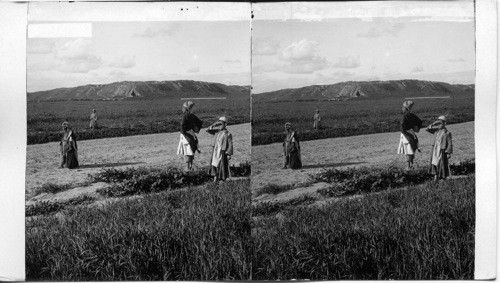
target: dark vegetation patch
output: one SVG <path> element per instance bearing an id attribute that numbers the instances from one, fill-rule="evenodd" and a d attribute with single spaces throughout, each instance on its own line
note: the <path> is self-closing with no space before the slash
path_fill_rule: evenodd
<path id="1" fill-rule="evenodd" d="M 432 179 L 432 175 L 429 174 L 427 168 L 421 168 L 408 171 L 399 167 L 392 166 L 387 168 L 378 168 L 368 167 L 352 168 L 340 170 L 334 168 L 321 171 L 314 175 L 309 175 L 312 183 L 323 182 L 330 183 L 331 186 L 317 190 L 323 197 L 337 197 L 362 193 L 367 193 L 374 192 L 411 185 L 421 184 Z M 475 173 L 475 160 L 467 160 L 459 163 L 450 165 L 450 170 L 453 175 L 465 175 Z"/>
<path id="2" fill-rule="evenodd" d="M 313 203 L 317 200 L 315 197 L 308 195 L 304 195 L 299 197 L 291 199 L 287 201 L 281 202 L 277 201 L 269 202 L 260 202 L 256 204 L 252 205 L 252 215 L 253 217 L 270 215 L 287 209 L 302 205 L 308 205 Z"/>
<path id="3" fill-rule="evenodd" d="M 271 194 L 275 195 L 283 192 L 291 190 L 295 188 L 295 186 L 291 184 L 267 184 L 256 191 L 254 196 L 256 197 L 265 194 Z"/>
<path id="4" fill-rule="evenodd" d="M 183 187 L 196 186 L 213 180 L 213 176 L 210 175 L 207 170 L 190 171 L 186 172 L 174 167 L 163 169 L 141 167 L 137 168 L 129 168 L 122 170 L 112 168 L 103 170 L 96 174 L 88 177 L 94 182 L 103 182 L 112 183 L 113 185 L 109 187 L 97 190 L 98 193 L 106 197 L 120 197 L 138 194 L 153 193 L 161 191 L 176 189 Z M 237 165 L 230 166 L 230 170 L 233 177 L 248 177 L 251 172 L 249 162 L 244 162 Z"/>
<path id="5" fill-rule="evenodd" d="M 355 99 L 344 101 L 314 101 L 263 103 L 252 103 L 252 145 L 262 145 L 284 141 L 284 126 L 285 122 L 291 122 L 294 129 L 298 132 L 300 140 L 313 140 L 399 131 L 400 123 L 402 118 L 401 106 L 405 99 L 401 97 L 386 97 L 382 98 L 371 98 Z M 415 100 L 414 113 L 422 119 L 424 126 L 431 124 L 439 115 L 446 115 L 449 124 L 474 121 L 474 95 L 457 95 L 449 99 L 427 99 Z M 322 130 L 313 131 L 313 118 L 316 108 L 320 110 Z"/>
<path id="6" fill-rule="evenodd" d="M 451 164 L 450 166 L 450 170 L 452 175 L 465 175 L 470 174 L 475 172 L 475 160 L 471 159 L 466 159 L 468 160 L 461 161 L 457 164 Z"/>
<path id="7" fill-rule="evenodd" d="M 62 184 L 46 183 L 39 187 L 34 188 L 32 192 L 33 196 L 35 196 L 44 193 L 48 193 L 53 194 L 64 191 L 69 190 L 73 188 L 73 186 L 69 184 Z"/>
<path id="8" fill-rule="evenodd" d="M 60 141 L 62 134 L 61 125 L 63 121 L 68 121 L 72 127 L 78 140 L 83 140 L 125 136 L 172 132 L 179 132 L 182 115 L 181 110 L 182 103 L 179 99 L 167 98 L 163 99 L 147 99 L 112 101 L 61 101 L 39 102 L 28 102 L 27 109 L 27 125 L 28 129 L 27 144 L 34 144 Z M 230 125 L 250 122 L 249 97 L 223 100 L 211 100 L 195 101 L 194 113 L 204 122 L 202 127 L 207 127 L 217 120 L 221 115 L 228 116 Z M 99 129 L 89 129 L 89 117 L 92 109 L 97 109 Z"/>
<path id="9" fill-rule="evenodd" d="M 87 204 L 92 202 L 96 199 L 94 197 L 86 195 L 82 195 L 75 198 L 63 201 L 57 201 L 59 200 L 51 201 L 41 201 L 31 205 L 27 205 L 25 209 L 25 216 L 27 217 L 39 215 L 55 213 L 70 207 L 77 205 Z"/>

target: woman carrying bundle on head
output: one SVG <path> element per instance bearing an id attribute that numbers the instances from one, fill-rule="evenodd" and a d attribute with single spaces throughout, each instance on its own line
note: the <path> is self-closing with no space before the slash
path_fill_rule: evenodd
<path id="1" fill-rule="evenodd" d="M 229 161 L 233 153 L 233 149 L 232 134 L 226 129 L 227 123 L 227 117 L 220 117 L 217 123 L 211 126 L 207 130 L 207 132 L 215 136 L 214 138 L 213 149 L 212 153 L 209 173 L 214 177 L 214 181 L 225 180 L 230 177 Z"/>
<path id="2" fill-rule="evenodd" d="M 198 148 L 198 140 L 195 134 L 199 133 L 203 123 L 198 117 L 191 113 L 194 105 L 193 101 L 188 101 L 183 104 L 183 117 L 181 122 L 180 133 L 180 139 L 177 152 L 178 155 L 183 155 L 187 171 L 192 170 L 193 165 L 194 155 L 196 151 L 200 152 Z"/>
<path id="3" fill-rule="evenodd" d="M 440 116 L 437 121 L 433 123 L 426 128 L 426 131 L 434 135 L 434 139 L 432 147 L 431 159 L 429 171 L 430 174 L 434 175 L 434 180 L 441 179 L 445 179 L 450 175 L 449 160 L 453 151 L 452 137 L 451 132 L 448 131 L 446 127 L 446 116 Z"/>
<path id="4" fill-rule="evenodd" d="M 61 157 L 60 164 L 60 168 L 67 168 L 71 169 L 76 168 L 79 166 L 77 150 L 77 146 L 75 134 L 71 129 L 68 122 L 64 121 L 62 124 L 63 131 L 64 131 L 62 139 L 60 143 L 60 153 Z"/>
<path id="5" fill-rule="evenodd" d="M 398 153 L 406 155 L 407 169 L 413 169 L 414 160 L 414 156 L 416 151 L 420 151 L 419 147 L 419 143 L 418 139 L 416 135 L 422 127 L 422 122 L 416 115 L 411 112 L 411 110 L 414 104 L 412 101 L 404 101 L 402 108 L 403 116 L 400 129 L 401 131 Z"/>
<path id="6" fill-rule="evenodd" d="M 292 169 L 298 169 L 302 168 L 301 155 L 299 140 L 297 135 L 295 131 L 293 131 L 291 127 L 291 123 L 287 122 L 285 125 L 286 132 L 286 136 L 283 145 L 283 169 L 286 169 L 288 167 Z"/>

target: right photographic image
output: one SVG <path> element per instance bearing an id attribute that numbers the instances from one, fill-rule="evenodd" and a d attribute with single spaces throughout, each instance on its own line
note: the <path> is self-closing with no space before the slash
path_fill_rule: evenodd
<path id="1" fill-rule="evenodd" d="M 252 83 L 251 106 L 252 138 L 252 236 L 254 243 L 253 280 L 284 280 L 299 279 L 322 280 L 374 280 L 473 279 L 475 264 L 475 129 L 475 80 L 476 66 L 474 1 L 456 1 L 446 5 L 446 9 L 426 3 L 426 9 L 417 9 L 407 3 L 396 2 L 387 9 L 359 11 L 344 2 L 329 6 L 331 13 L 317 7 L 290 3 L 282 5 L 281 14 L 268 12 L 272 4 L 255 4 L 252 26 Z"/>

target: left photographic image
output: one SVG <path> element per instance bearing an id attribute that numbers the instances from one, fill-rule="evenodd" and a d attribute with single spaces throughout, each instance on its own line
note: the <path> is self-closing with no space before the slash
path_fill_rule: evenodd
<path id="1" fill-rule="evenodd" d="M 30 7 L 30 13 L 55 15 L 50 21 L 34 17 L 28 22 L 27 55 L 27 145 L 26 168 L 26 280 L 246 280 L 250 274 L 250 207 L 250 20 L 225 19 L 223 15 L 216 19 L 183 16 L 151 21 L 137 20 L 89 20 L 76 17 L 74 21 L 58 20 L 61 11 L 85 11 L 85 6 L 40 4 Z M 210 5 L 181 7 L 181 3 L 167 6 L 156 3 L 171 13 L 196 13 L 196 9 L 210 9 Z M 112 3 L 99 3 L 91 9 L 105 8 L 114 13 Z M 249 9 L 249 5 L 241 5 L 242 10 Z"/>

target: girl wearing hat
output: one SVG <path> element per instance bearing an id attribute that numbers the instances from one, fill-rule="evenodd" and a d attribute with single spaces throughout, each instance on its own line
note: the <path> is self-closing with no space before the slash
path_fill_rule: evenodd
<path id="1" fill-rule="evenodd" d="M 76 138 L 74 132 L 70 128 L 69 123 L 65 121 L 62 124 L 63 131 L 64 131 L 62 139 L 60 143 L 60 154 L 61 158 L 60 165 L 60 169 L 65 167 L 70 169 L 77 168 L 79 165 L 78 159 L 77 148 Z"/>
<path id="2" fill-rule="evenodd" d="M 411 109 L 414 104 L 412 101 L 405 101 L 402 108 L 403 116 L 400 129 L 401 131 L 400 141 L 398 151 L 398 153 L 406 155 L 407 169 L 413 169 L 414 158 L 415 152 L 420 150 L 418 147 L 418 139 L 416 135 L 422 127 L 422 122 L 416 115 L 411 112 Z"/>
<path id="3" fill-rule="evenodd" d="M 225 180 L 230 177 L 229 162 L 233 153 L 233 149 L 232 134 L 228 132 L 227 127 L 227 117 L 221 117 L 216 124 L 212 125 L 207 131 L 208 132 L 215 135 L 213 151 L 211 159 L 210 170 L 210 174 L 214 177 L 214 181 Z"/>
<path id="4" fill-rule="evenodd" d="M 285 139 L 283 143 L 283 156 L 284 154 L 283 163 L 284 161 L 283 169 L 287 169 L 287 166 L 293 169 L 299 169 L 302 167 L 299 141 L 297 135 L 291 128 L 291 123 L 287 122 L 285 125 L 286 135 Z"/>
<path id="5" fill-rule="evenodd" d="M 441 179 L 446 179 L 450 174 L 449 164 L 449 160 L 453 151 L 452 136 L 450 132 L 445 128 L 446 122 L 446 116 L 440 116 L 437 121 L 433 123 L 426 128 L 426 131 L 434 135 L 434 142 L 433 140 L 431 159 L 429 171 L 430 174 L 434 175 L 434 180 Z"/>
<path id="6" fill-rule="evenodd" d="M 187 170 L 192 170 L 194 155 L 196 151 L 200 152 L 198 149 L 198 140 L 195 133 L 198 133 L 202 126 L 203 122 L 191 112 L 194 105 L 193 101 L 188 101 L 183 104 L 183 117 L 181 122 L 180 133 L 180 139 L 177 152 L 178 155 L 183 155 Z"/>

